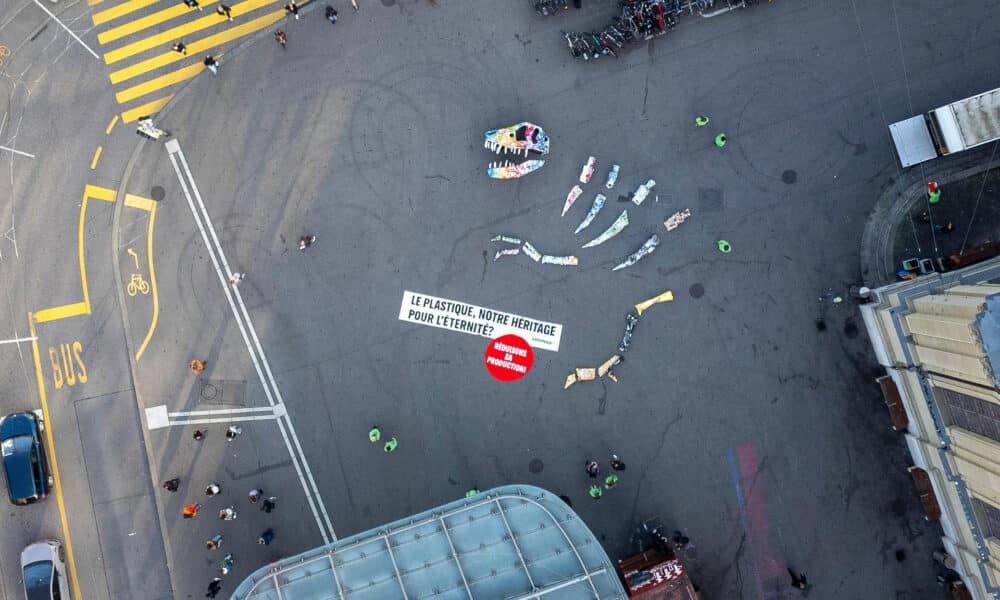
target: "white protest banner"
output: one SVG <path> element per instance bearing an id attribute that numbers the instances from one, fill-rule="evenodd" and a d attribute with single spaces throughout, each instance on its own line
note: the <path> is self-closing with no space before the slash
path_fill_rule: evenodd
<path id="1" fill-rule="evenodd" d="M 562 325 L 542 321 L 461 302 L 408 291 L 404 291 L 399 314 L 399 320 L 480 336 L 492 339 L 509 333 L 522 337 L 534 348 L 552 351 L 558 351 L 560 344 Z"/>

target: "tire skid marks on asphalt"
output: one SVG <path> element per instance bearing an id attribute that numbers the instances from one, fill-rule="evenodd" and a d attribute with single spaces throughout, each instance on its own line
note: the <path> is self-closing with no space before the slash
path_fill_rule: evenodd
<path id="1" fill-rule="evenodd" d="M 188 164 L 177 140 L 172 138 L 165 144 L 169 157 L 200 233 L 208 251 L 222 288 L 237 324 L 268 401 L 272 408 L 283 413 L 277 420 L 279 429 L 325 544 L 338 540 L 289 415 L 283 411 L 284 404 L 281 394 L 238 288 L 227 283 L 232 272 L 226 257 Z"/>

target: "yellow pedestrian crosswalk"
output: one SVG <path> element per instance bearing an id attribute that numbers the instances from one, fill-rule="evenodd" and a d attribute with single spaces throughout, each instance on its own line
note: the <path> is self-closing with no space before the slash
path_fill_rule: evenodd
<path id="1" fill-rule="evenodd" d="M 108 74 L 113 87 L 129 81 L 130 86 L 117 89 L 114 97 L 122 107 L 121 121 L 130 123 L 142 116 L 154 114 L 165 106 L 181 86 L 205 70 L 203 59 L 209 53 L 218 59 L 230 44 L 273 26 L 288 16 L 283 4 L 288 0 L 245 0 L 230 6 L 232 21 L 212 10 L 200 10 L 186 5 L 180 0 L 124 0 L 114 5 L 93 13 L 92 20 L 98 30 L 97 39 L 103 50 L 105 64 L 118 66 Z M 201 7 L 218 6 L 221 0 L 199 0 Z M 186 47 L 186 55 L 172 50 L 174 44 L 182 41 Z M 114 0 L 88 0 L 88 5 L 107 3 Z M 163 94 L 152 101 L 148 97 Z"/>

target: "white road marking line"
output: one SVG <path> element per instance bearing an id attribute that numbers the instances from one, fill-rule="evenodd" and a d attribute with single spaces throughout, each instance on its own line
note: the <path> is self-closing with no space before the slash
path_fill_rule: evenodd
<path id="1" fill-rule="evenodd" d="M 29 342 L 37 340 L 37 337 L 28 337 L 26 338 L 17 338 L 6 340 L 0 340 L 0 344 L 18 343 Z"/>
<path id="2" fill-rule="evenodd" d="M 275 413 L 275 407 L 255 407 L 251 408 L 219 409 L 211 409 L 196 411 L 190 411 L 172 412 L 168 413 L 168 417 L 174 417 L 197 416 L 219 414 L 235 414 L 255 412 L 264 412 Z"/>
<path id="3" fill-rule="evenodd" d="M 203 419 L 185 419 L 171 420 L 167 425 L 176 426 L 220 423 L 231 423 L 249 421 L 277 420 L 281 417 L 273 415 L 255 416 L 248 416 L 221 418 Z"/>
<path id="4" fill-rule="evenodd" d="M 92 55 L 96 59 L 101 58 L 88 46 L 71 30 L 41 3 L 40 0 L 34 0 L 39 7 L 63 28 Z"/>
<path id="5" fill-rule="evenodd" d="M 214 267 L 262 385 L 269 403 L 273 406 L 283 403 L 280 398 L 280 392 L 271 372 L 251 321 L 237 289 L 229 285 L 226 273 L 231 272 L 220 244 L 189 167 L 176 139 L 171 139 L 166 144 L 166 149 L 194 218 L 211 257 Z M 286 413 L 285 419 L 277 418 L 280 431 L 325 544 L 330 543 L 330 537 L 337 538 L 322 500 L 291 422 Z M 215 245 L 210 241 L 202 217 L 211 232 Z M 202 210 L 201 216 L 192 198 L 192 191 Z M 252 333 L 257 350 L 251 344 L 247 329 Z M 303 466 L 308 476 L 312 489 L 307 485 L 303 472 Z M 238 312 L 233 297 L 234 293 L 242 309 Z M 317 511 L 317 503 L 323 514 L 326 528 Z M 299 455 L 293 450 L 289 437 L 290 433 Z M 261 361 L 267 370 L 267 379 L 261 369 Z M 279 399 L 277 403 L 272 395 L 272 387 Z M 220 265 L 220 258 L 225 267 L 225 272 Z M 180 173 L 183 166 L 184 174 Z"/>
<path id="6" fill-rule="evenodd" d="M 36 158 L 35 155 L 20 151 L 15 149 L 0 145 L 0 150 L 8 151 L 12 153 L 20 155 L 31 158 Z"/>

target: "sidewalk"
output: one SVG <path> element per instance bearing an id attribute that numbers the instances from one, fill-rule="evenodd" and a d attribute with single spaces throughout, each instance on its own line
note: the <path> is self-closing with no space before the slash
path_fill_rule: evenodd
<path id="1" fill-rule="evenodd" d="M 892 261 L 898 271 L 901 267 L 902 261 L 911 258 L 938 258 L 962 254 L 983 243 L 1000 239 L 1000 166 L 992 169 L 940 185 L 942 193 L 940 202 L 932 205 L 927 200 L 926 192 L 910 200 L 912 204 L 907 213 L 909 222 L 902 221 L 898 223 L 892 245 Z"/>

